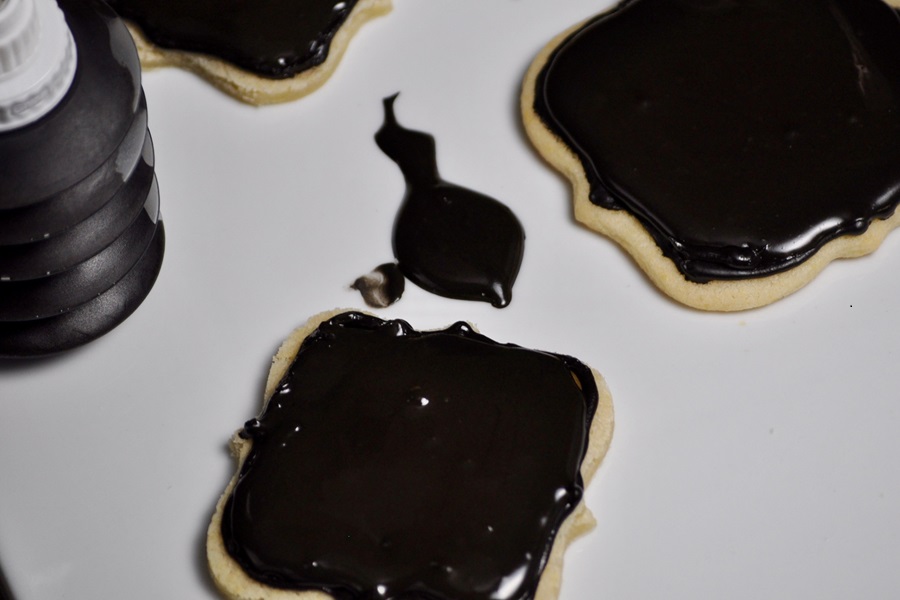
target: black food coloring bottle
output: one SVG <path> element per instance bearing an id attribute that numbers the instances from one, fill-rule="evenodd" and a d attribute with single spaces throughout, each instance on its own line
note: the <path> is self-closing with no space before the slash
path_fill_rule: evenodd
<path id="1" fill-rule="evenodd" d="M 99 0 L 0 0 L 0 358 L 17 358 L 43 356 L 68 350 L 96 339 L 124 321 L 148 295 L 161 267 L 165 233 L 160 218 L 153 148 L 147 124 L 147 108 L 141 85 L 140 63 L 131 37 L 119 16 Z"/>

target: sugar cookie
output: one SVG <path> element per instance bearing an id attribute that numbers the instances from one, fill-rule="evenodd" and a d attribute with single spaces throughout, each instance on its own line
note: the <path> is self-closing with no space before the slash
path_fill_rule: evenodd
<path id="1" fill-rule="evenodd" d="M 267 383 L 265 409 L 236 435 L 232 445 L 240 466 L 218 504 L 206 539 L 209 563 L 216 586 L 230 599 L 285 600 L 428 597 L 433 600 L 551 600 L 558 595 L 563 552 L 569 541 L 594 525 L 582 500 L 583 490 L 605 454 L 612 435 L 612 401 L 601 376 L 574 358 L 493 342 L 462 322 L 440 331 L 417 332 L 403 321 L 387 321 L 356 312 L 323 313 L 295 331 L 277 352 Z"/>
<path id="2" fill-rule="evenodd" d="M 659 288 L 683 304 L 709 310 L 742 310 L 768 304 L 803 287 L 832 260 L 871 253 L 900 221 L 894 210 L 900 197 L 900 20 L 895 9 L 878 0 L 849 2 L 810 0 L 630 0 L 559 35 L 536 57 L 525 78 L 521 102 L 526 131 L 541 154 L 572 181 L 576 219 L 620 243 Z"/>
<path id="3" fill-rule="evenodd" d="M 238 0 L 110 0 L 110 4 L 128 20 L 144 67 L 178 66 L 196 73 L 227 93 L 247 103 L 259 105 L 289 101 L 310 93 L 322 85 L 333 73 L 353 35 L 366 21 L 391 11 L 391 0 L 257 0 L 249 3 Z"/>

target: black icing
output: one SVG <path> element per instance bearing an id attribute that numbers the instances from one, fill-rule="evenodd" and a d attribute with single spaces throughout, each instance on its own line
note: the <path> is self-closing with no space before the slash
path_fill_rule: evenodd
<path id="1" fill-rule="evenodd" d="M 356 0 L 209 0 L 110 0 L 110 4 L 124 17 L 136 23 L 153 43 L 164 48 L 197 52 L 216 56 L 261 76 L 272 78 L 287 78 L 321 64 L 327 57 L 332 39 L 357 3 Z"/>

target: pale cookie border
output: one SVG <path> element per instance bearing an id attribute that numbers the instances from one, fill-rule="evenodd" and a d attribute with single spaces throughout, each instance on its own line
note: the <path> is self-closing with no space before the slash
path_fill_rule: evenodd
<path id="1" fill-rule="evenodd" d="M 207 557 L 211 575 L 218 590 L 230 600 L 333 600 L 332 595 L 319 591 L 296 591 L 269 587 L 249 577 L 226 551 L 221 533 L 222 513 L 250 449 L 251 441 L 243 439 L 236 432 L 231 440 L 231 451 L 237 462 L 237 470 L 217 503 L 207 533 Z M 561 583 L 564 552 L 570 541 L 594 528 L 595 520 L 583 499 L 559 528 L 533 600 L 555 600 L 558 596 Z M 598 391 L 598 404 L 590 427 L 588 447 L 580 469 L 586 488 L 609 448 L 613 432 L 613 408 L 611 395 L 603 377 L 595 370 L 591 368 Z M 352 309 L 339 309 L 318 314 L 293 331 L 279 349 L 273 360 L 267 380 L 264 406 L 289 368 L 303 340 L 323 322 L 339 314 L 352 311 Z"/>
<path id="2" fill-rule="evenodd" d="M 524 77 L 520 99 L 520 108 L 526 133 L 540 155 L 571 182 L 575 220 L 615 241 L 625 250 L 658 288 L 676 301 L 693 308 L 710 311 L 740 311 L 767 305 L 795 292 L 810 282 L 833 260 L 863 256 L 876 250 L 889 232 L 900 224 L 900 211 L 896 210 L 888 219 L 873 219 L 863 234 L 841 236 L 827 243 L 807 260 L 788 270 L 759 278 L 739 280 L 716 280 L 705 283 L 690 282 L 663 252 L 640 222 L 625 210 L 606 209 L 589 202 L 590 187 L 581 160 L 558 136 L 548 129 L 534 109 L 535 87 L 540 72 L 555 49 L 574 33 L 596 17 L 590 17 L 553 38 L 535 57 Z M 889 0 L 888 4 L 900 8 L 900 0 Z"/>
<path id="3" fill-rule="evenodd" d="M 159 47 L 152 43 L 135 23 L 125 20 L 134 40 L 143 69 L 151 69 L 169 66 L 181 68 L 196 74 L 232 97 L 252 105 L 262 105 L 288 102 L 309 94 L 321 87 L 331 76 L 340 62 L 351 40 L 363 24 L 376 17 L 389 13 L 392 8 L 391 0 L 359 0 L 331 40 L 326 60 L 322 63 L 286 79 L 273 79 L 260 76 L 219 58 L 199 53 Z"/>

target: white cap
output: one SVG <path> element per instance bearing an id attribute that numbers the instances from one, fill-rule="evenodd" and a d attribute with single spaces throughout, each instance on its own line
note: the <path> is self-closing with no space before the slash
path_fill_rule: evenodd
<path id="1" fill-rule="evenodd" d="M 37 120 L 57 105 L 67 92 L 74 77 L 77 62 L 75 44 L 63 14 L 54 0 L 0 0 L 0 132 L 17 128 Z"/>

